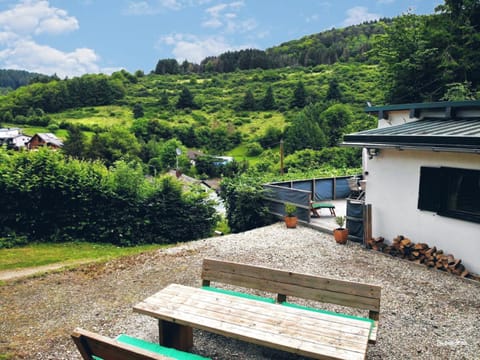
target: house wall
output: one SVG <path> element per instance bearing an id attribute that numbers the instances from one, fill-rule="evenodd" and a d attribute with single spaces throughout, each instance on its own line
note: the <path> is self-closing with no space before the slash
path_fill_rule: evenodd
<path id="1" fill-rule="evenodd" d="M 28 145 L 29 148 L 31 149 L 35 149 L 45 144 L 39 137 L 35 135 L 30 141 Z"/>
<path id="2" fill-rule="evenodd" d="M 388 120 L 386 119 L 379 119 L 378 124 L 378 128 L 382 128 L 396 125 L 400 125 L 409 122 L 416 120 L 418 120 L 414 118 L 410 118 L 409 115 L 410 114 L 409 110 L 403 110 L 399 111 L 392 111 L 388 112 Z"/>
<path id="3" fill-rule="evenodd" d="M 420 170 L 420 166 L 430 166 L 434 167 L 445 166 L 480 170 L 480 155 L 456 153 L 447 153 L 427 151 L 400 151 L 392 149 L 381 149 L 379 155 L 368 161 L 368 167 L 366 199 L 366 204 L 372 204 L 372 233 L 374 237 L 383 236 L 389 244 L 395 236 L 400 235 L 408 236 L 415 243 L 423 242 L 436 247 L 461 259 L 469 271 L 480 274 L 480 224 L 441 216 L 436 213 L 417 209 Z"/>

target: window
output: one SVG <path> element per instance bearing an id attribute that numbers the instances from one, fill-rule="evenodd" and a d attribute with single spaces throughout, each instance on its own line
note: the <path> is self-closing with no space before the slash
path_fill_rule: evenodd
<path id="1" fill-rule="evenodd" d="M 437 168 L 427 167 L 420 168 L 420 180 L 418 206 L 419 209 L 437 212 L 439 215 L 471 221 L 480 223 L 480 170 L 475 170 L 444 167 Z"/>

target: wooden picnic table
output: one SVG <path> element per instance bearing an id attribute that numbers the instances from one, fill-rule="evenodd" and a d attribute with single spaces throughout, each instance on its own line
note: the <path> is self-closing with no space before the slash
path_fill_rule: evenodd
<path id="1" fill-rule="evenodd" d="M 133 307 L 134 311 L 159 319 L 160 345 L 171 346 L 186 350 L 193 345 L 192 328 L 200 329 L 237 339 L 317 359 L 365 359 L 371 324 L 370 320 L 323 312 L 313 311 L 215 292 L 205 289 L 175 284 L 171 284 Z M 177 337 L 184 338 L 179 344 Z"/>

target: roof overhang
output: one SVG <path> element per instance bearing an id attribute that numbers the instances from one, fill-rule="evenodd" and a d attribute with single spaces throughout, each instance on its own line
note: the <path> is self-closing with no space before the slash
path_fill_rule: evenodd
<path id="1" fill-rule="evenodd" d="M 371 114 L 377 114 L 378 119 L 389 119 L 389 114 L 399 112 L 409 112 L 409 118 L 416 118 L 418 119 L 434 115 L 436 117 L 447 119 L 457 117 L 457 115 L 464 116 L 469 114 L 477 117 L 480 113 L 480 101 L 472 101 L 446 101 L 426 103 L 419 103 L 399 104 L 379 106 L 369 106 L 364 109 L 365 112 Z"/>
<path id="2" fill-rule="evenodd" d="M 449 119 L 428 118 L 409 122 L 404 124 L 374 129 L 352 134 L 345 135 L 342 145 L 346 146 L 376 148 L 395 148 L 401 150 L 409 149 L 439 151 L 476 153 L 480 153 L 480 118 L 456 119 Z"/>

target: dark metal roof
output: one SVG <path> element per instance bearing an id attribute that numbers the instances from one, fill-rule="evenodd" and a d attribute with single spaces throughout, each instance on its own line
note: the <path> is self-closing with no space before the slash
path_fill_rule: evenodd
<path id="1" fill-rule="evenodd" d="M 345 135 L 343 145 L 351 146 L 372 147 L 420 148 L 428 148 L 442 150 L 480 152 L 480 118 L 451 119 L 426 118 L 421 120 L 409 122 L 405 124 L 374 129 L 352 134 Z"/>
<path id="2" fill-rule="evenodd" d="M 392 105 L 374 106 L 369 106 L 365 108 L 365 112 L 393 111 L 401 110 L 430 109 L 462 108 L 468 109 L 471 108 L 480 108 L 480 101 L 476 100 L 474 101 L 468 100 L 470 101 L 448 101 L 420 103 L 396 104 Z"/>

